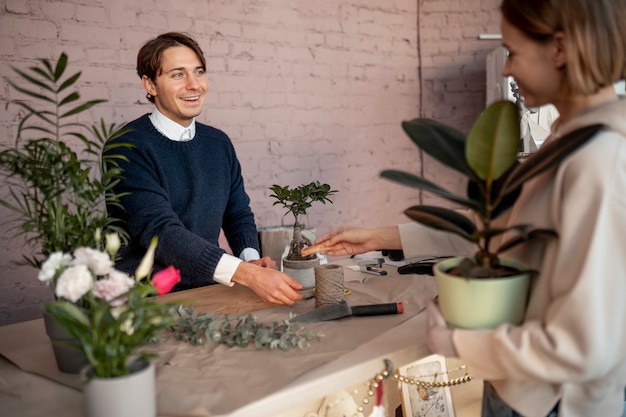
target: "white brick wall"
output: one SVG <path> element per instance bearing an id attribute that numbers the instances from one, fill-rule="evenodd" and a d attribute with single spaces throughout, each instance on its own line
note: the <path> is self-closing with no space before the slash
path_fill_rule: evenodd
<path id="1" fill-rule="evenodd" d="M 422 169 L 419 153 L 401 131 L 400 121 L 422 115 L 445 120 L 466 131 L 484 104 L 484 54 L 498 43 L 477 41 L 478 33 L 493 33 L 499 30 L 498 0 L 315 0 L 204 0 L 154 1 L 94 0 L 6 0 L 0 3 L 0 99 L 3 103 L 17 97 L 4 78 L 13 76 L 10 66 L 27 67 L 37 58 L 55 59 L 63 51 L 69 54 L 71 69 L 83 71 L 81 90 L 84 99 L 105 98 L 110 101 L 89 113 L 94 120 L 104 117 L 111 122 L 127 122 L 151 109 L 134 69 L 136 53 L 141 44 L 159 33 L 171 30 L 187 31 L 199 41 L 207 58 L 210 90 L 200 120 L 227 131 L 237 149 L 259 227 L 281 224 L 283 211 L 272 205 L 267 188 L 273 184 L 296 185 L 316 180 L 329 183 L 339 191 L 332 206 L 313 206 L 307 223 L 321 232 L 343 223 L 358 225 L 382 225 L 406 221 L 401 212 L 419 199 L 419 194 L 379 179 L 380 170 L 392 167 L 418 172 Z M 23 320 L 37 315 L 40 303 L 50 298 L 49 290 L 37 284 L 36 271 L 15 267 L 12 262 L 20 258 L 21 247 L 4 224 L 0 244 L 0 324 Z M 12 145 L 18 116 L 16 107 L 0 112 L 0 146 Z M 425 173 L 444 179 L 450 186 L 459 187 L 458 180 L 427 160 Z"/>

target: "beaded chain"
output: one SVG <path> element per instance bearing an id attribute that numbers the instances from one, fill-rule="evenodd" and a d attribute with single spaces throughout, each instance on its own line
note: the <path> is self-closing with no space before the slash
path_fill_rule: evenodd
<path id="1" fill-rule="evenodd" d="M 382 382 L 390 377 L 401 383 L 405 383 L 416 386 L 418 390 L 422 388 L 439 388 L 453 386 L 471 381 L 473 377 L 469 374 L 465 365 L 461 365 L 460 367 L 444 372 L 443 373 L 448 374 L 458 371 L 465 371 L 462 377 L 455 378 L 445 381 L 437 381 L 437 378 L 441 373 L 437 373 L 429 375 L 420 376 L 419 378 L 434 378 L 434 381 L 426 381 L 400 374 L 397 370 L 392 374 L 393 368 L 390 361 L 385 359 L 386 369 L 377 374 L 370 380 L 365 383 L 368 387 L 367 394 L 361 401 L 357 408 L 357 413 L 349 417 L 358 417 L 359 413 L 363 413 L 365 409 L 371 402 L 370 398 L 374 397 L 377 389 Z M 326 413 L 328 413 L 329 409 L 338 404 L 327 405 Z M 359 390 L 355 389 L 352 395 L 357 395 Z"/>
<path id="2" fill-rule="evenodd" d="M 422 378 L 434 377 L 434 381 L 425 381 L 410 377 L 405 376 L 395 372 L 393 378 L 399 382 L 406 383 L 420 387 L 429 388 L 437 388 L 457 385 L 466 382 L 471 381 L 472 377 L 468 372 L 466 367 L 463 365 L 458 368 L 444 372 L 447 374 L 460 370 L 464 370 L 465 372 L 463 376 L 445 381 L 437 381 L 438 373 L 419 377 Z"/>
<path id="3" fill-rule="evenodd" d="M 417 386 L 418 388 L 439 388 L 458 385 L 472 380 L 472 375 L 468 373 L 468 370 L 464 364 L 459 367 L 445 372 L 443 373 L 450 374 L 457 371 L 463 370 L 464 374 L 462 377 L 454 378 L 447 381 L 437 381 L 437 377 L 439 373 L 418 377 L 421 378 L 426 378 L 433 377 L 434 381 L 426 381 L 415 378 L 402 375 L 396 370 L 392 375 L 393 379 L 401 383 L 406 383 Z M 374 396 L 379 384 L 388 379 L 391 374 L 390 370 L 392 367 L 389 362 L 386 362 L 387 367 L 368 382 L 369 386 L 368 397 L 363 398 L 362 405 L 358 406 L 357 410 L 360 414 L 365 410 L 365 406 L 370 403 L 370 398 Z"/>

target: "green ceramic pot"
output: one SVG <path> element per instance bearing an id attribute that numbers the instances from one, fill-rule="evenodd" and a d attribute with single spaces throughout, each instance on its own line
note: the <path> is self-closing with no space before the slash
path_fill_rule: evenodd
<path id="1" fill-rule="evenodd" d="M 451 327 L 471 329 L 492 328 L 504 323 L 518 324 L 523 321 L 527 304 L 531 277 L 530 273 L 522 273 L 514 276 L 502 278 L 464 278 L 446 273 L 464 258 L 459 257 L 447 259 L 435 265 L 434 270 L 439 293 L 438 302 L 441 313 Z M 500 261 L 505 265 L 518 269 L 524 269 L 522 265 L 516 262 L 504 259 Z"/>

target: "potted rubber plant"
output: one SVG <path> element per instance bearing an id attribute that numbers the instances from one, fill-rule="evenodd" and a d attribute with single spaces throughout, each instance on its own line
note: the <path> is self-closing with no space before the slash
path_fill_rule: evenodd
<path id="1" fill-rule="evenodd" d="M 23 238 L 25 249 L 21 262 L 40 270 L 44 261 L 54 253 L 71 253 L 78 247 L 96 248 L 104 244 L 106 236 L 114 234 L 124 243 L 128 235 L 106 211 L 105 202 L 117 203 L 120 196 L 113 193 L 113 187 L 123 174 L 116 164 L 118 156 L 108 156 L 106 167 L 100 157 L 103 147 L 129 146 L 113 141 L 125 132 L 114 124 L 106 124 L 104 120 L 92 125 L 80 122 L 80 116 L 105 100 L 97 99 L 82 101 L 78 91 L 78 81 L 82 72 L 68 73 L 68 56 L 63 52 L 57 60 L 39 59 L 36 65 L 24 70 L 13 67 L 16 77 L 7 79 L 8 83 L 22 98 L 12 100 L 7 104 L 19 107 L 20 116 L 15 143 L 0 150 L 0 175 L 9 194 L 0 199 L 0 204 L 13 213 L 2 221 L 10 225 L 16 236 Z M 58 365 L 63 372 L 77 373 L 86 361 L 75 349 L 67 350 L 66 345 L 77 345 L 65 332 L 58 328 L 48 314 L 44 313 L 46 328 L 53 342 Z M 104 145 L 109 139 L 114 142 Z M 53 294 L 55 289 L 51 283 Z"/>
<path id="2" fill-rule="evenodd" d="M 308 184 L 304 184 L 294 187 L 274 185 L 269 189 L 273 192 L 270 196 L 276 200 L 272 205 L 282 205 L 286 210 L 285 215 L 292 214 L 294 218 L 293 233 L 288 253 L 282 260 L 282 268 L 284 272 L 301 283 L 307 289 L 314 288 L 314 267 L 320 264 L 318 254 L 303 255 L 302 250 L 312 245 L 312 240 L 305 234 L 306 227 L 301 221 L 301 216 L 305 215 L 315 201 L 324 204 L 333 202 L 329 197 L 338 191 L 333 190 L 329 184 L 323 184 L 316 180 Z"/>
<path id="3" fill-rule="evenodd" d="M 467 177 L 466 195 L 458 195 L 422 177 L 398 170 L 386 170 L 381 173 L 382 177 L 407 186 L 432 193 L 464 208 L 466 212 L 435 206 L 419 205 L 408 208 L 404 213 L 411 219 L 429 227 L 457 235 L 475 245 L 476 251 L 473 255 L 454 257 L 436 264 L 433 268 L 439 290 L 439 304 L 442 314 L 451 326 L 469 328 L 493 327 L 505 322 L 518 323 L 523 320 L 531 278 L 536 272 L 513 260 L 502 257 L 502 253 L 518 245 L 532 240 L 558 237 L 554 230 L 536 229 L 527 224 L 502 227 L 495 221 L 511 208 L 520 194 L 523 184 L 556 165 L 589 139 L 602 126 L 598 125 L 586 127 L 569 134 L 567 139 L 559 141 L 558 146 L 546 145 L 520 163 L 518 156 L 520 137 L 519 113 L 515 103 L 508 101 L 497 101 L 489 106 L 478 118 L 467 136 L 452 127 L 430 119 L 422 118 L 402 122 L 403 130 L 420 149 L 449 168 Z M 513 236 L 496 246 L 493 239 L 505 233 Z"/>

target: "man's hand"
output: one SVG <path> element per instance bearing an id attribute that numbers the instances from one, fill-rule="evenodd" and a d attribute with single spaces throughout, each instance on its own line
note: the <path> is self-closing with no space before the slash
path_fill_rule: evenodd
<path id="1" fill-rule="evenodd" d="M 249 261 L 251 263 L 261 267 L 273 269 L 276 269 L 276 262 L 272 260 L 272 258 L 268 256 L 266 256 L 262 258 L 261 259 Z"/>
<path id="2" fill-rule="evenodd" d="M 232 281 L 249 288 L 260 298 L 267 303 L 282 305 L 291 305 L 305 296 L 297 291 L 304 289 L 301 284 L 285 274 L 272 268 L 262 267 L 250 262 L 241 262 L 232 278 Z"/>

